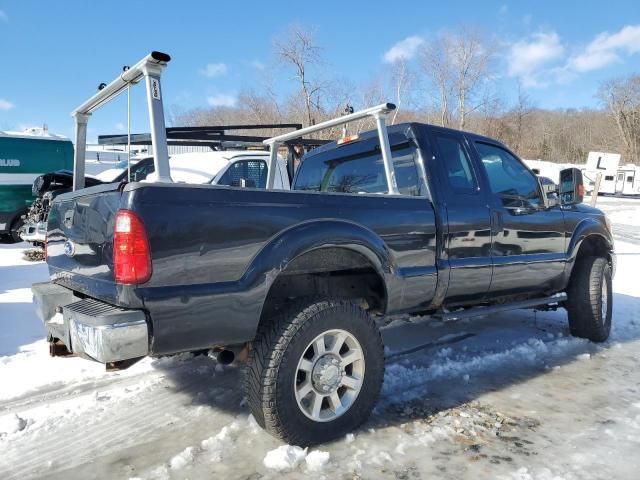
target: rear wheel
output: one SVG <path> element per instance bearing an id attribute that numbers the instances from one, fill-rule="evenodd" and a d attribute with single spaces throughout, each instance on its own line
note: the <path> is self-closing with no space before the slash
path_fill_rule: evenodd
<path id="1" fill-rule="evenodd" d="M 576 264 L 568 291 L 567 307 L 571 334 L 575 336 L 585 338 L 595 342 L 604 342 L 609 336 L 611 327 L 612 309 L 612 286 L 611 267 L 605 258 L 591 256 L 579 259 Z"/>
<path id="2" fill-rule="evenodd" d="M 296 304 L 260 326 L 249 357 L 246 379 L 248 404 L 257 422 L 273 435 L 291 444 L 306 446 L 327 441 L 342 436 L 358 427 L 367 419 L 378 397 L 384 374 L 384 354 L 382 340 L 373 319 L 363 310 L 349 302 L 340 300 L 326 300 Z"/>

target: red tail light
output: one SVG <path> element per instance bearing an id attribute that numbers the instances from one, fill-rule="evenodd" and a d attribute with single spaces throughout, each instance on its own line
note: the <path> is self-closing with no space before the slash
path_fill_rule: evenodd
<path id="1" fill-rule="evenodd" d="M 116 212 L 113 245 L 114 276 L 117 283 L 126 284 L 141 284 L 146 282 L 151 278 L 152 270 L 150 251 L 144 225 L 140 217 L 132 211 L 123 209 Z"/>

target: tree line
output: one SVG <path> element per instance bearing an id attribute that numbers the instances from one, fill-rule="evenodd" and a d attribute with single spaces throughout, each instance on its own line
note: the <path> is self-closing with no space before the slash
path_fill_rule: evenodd
<path id="1" fill-rule="evenodd" d="M 598 99 L 601 108 L 567 109 L 539 109 L 518 82 L 518 96 L 510 104 L 498 90 L 497 69 L 502 46 L 479 28 L 465 26 L 441 33 L 429 41 L 415 39 L 415 59 L 400 51 L 386 57 L 387 66 L 381 74 L 363 82 L 356 83 L 347 78 L 329 78 L 327 64 L 313 28 L 302 25 L 291 25 L 287 31 L 273 41 L 273 65 L 265 71 L 258 85 L 239 93 L 235 106 L 216 106 L 183 111 L 175 106 L 171 121 L 180 125 L 215 125 L 253 123 L 285 123 L 296 122 L 308 126 L 342 114 L 348 106 L 358 109 L 388 101 L 394 102 L 397 108 L 389 118 L 389 123 L 417 121 L 467 130 L 501 140 L 523 158 L 573 163 L 585 163 L 589 150 L 622 153 L 624 162 L 640 163 L 640 75 L 633 74 L 603 82 L 594 96 Z M 372 121 L 362 121 L 349 127 L 355 132 L 375 127 Z M 338 129 L 320 134 L 324 138 L 336 138 L 340 133 Z M 289 92 L 282 94 L 282 82 L 286 82 Z M 282 133 L 264 130 L 263 135 Z"/>

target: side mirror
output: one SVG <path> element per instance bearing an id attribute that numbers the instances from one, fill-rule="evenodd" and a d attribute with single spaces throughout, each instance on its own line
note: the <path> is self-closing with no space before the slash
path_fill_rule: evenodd
<path id="1" fill-rule="evenodd" d="M 576 168 L 569 168 L 561 171 L 560 174 L 560 179 L 559 192 L 561 205 L 572 205 L 582 203 L 584 195 L 584 188 L 582 172 Z"/>

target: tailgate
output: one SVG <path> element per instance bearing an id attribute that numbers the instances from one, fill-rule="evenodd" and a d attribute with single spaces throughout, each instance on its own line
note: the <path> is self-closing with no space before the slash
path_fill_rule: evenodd
<path id="1" fill-rule="evenodd" d="M 90 296 L 114 303 L 118 303 L 117 286 L 114 281 L 112 256 L 114 221 L 116 213 L 120 206 L 122 193 L 118 188 L 119 184 L 105 184 L 61 195 L 53 202 L 48 219 L 47 234 L 47 261 L 52 279 L 61 284 Z"/>

